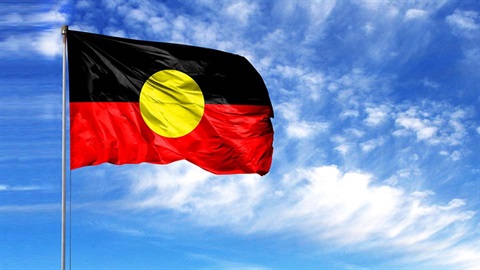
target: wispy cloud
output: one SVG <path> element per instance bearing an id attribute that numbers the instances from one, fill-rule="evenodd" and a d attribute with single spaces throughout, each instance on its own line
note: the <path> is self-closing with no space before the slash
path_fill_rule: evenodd
<path id="1" fill-rule="evenodd" d="M 419 19 L 422 18 L 426 17 L 429 14 L 425 11 L 420 9 L 409 9 L 408 11 L 407 9 L 405 16 L 405 20 Z"/>
<path id="2" fill-rule="evenodd" d="M 328 129 L 330 125 L 327 121 L 311 121 L 303 120 L 301 116 L 302 114 L 301 104 L 298 99 L 296 100 L 292 100 L 292 102 L 286 102 L 278 105 L 277 110 L 286 122 L 285 128 L 287 136 L 291 138 L 301 139 L 312 138 L 321 133 L 325 133 Z"/>
<path id="3" fill-rule="evenodd" d="M 480 15 L 478 12 L 474 11 L 455 10 L 453 14 L 446 17 L 446 21 L 455 29 L 461 31 L 456 33 L 461 34 L 463 30 L 464 32 L 462 33 L 468 34 L 469 31 L 473 31 L 478 30 L 480 29 Z"/>
<path id="4" fill-rule="evenodd" d="M 0 213 L 19 213 L 38 212 L 45 212 L 60 211 L 61 207 L 60 203 L 56 204 L 47 204 L 25 205 L 0 205 Z"/>
<path id="5" fill-rule="evenodd" d="M 480 66 L 480 50 L 478 47 L 480 40 L 480 13 L 475 10 L 466 10 L 456 9 L 453 13 L 445 18 L 445 20 L 450 27 L 453 34 L 463 39 L 462 48 L 464 56 L 460 63 L 462 69 L 467 71 L 472 70 L 478 70 Z"/>
<path id="6" fill-rule="evenodd" d="M 35 12 L 35 10 L 31 10 L 23 13 L 16 12 L 8 13 L 0 17 L 0 24 L 3 26 L 15 27 L 26 26 L 48 26 L 54 24 L 62 23 L 66 21 L 66 14 L 60 12 L 56 9 L 52 10 L 46 11 L 41 11 Z M 17 10 L 24 11 L 26 7 L 18 7 Z M 12 7 L 4 7 L 4 8 L 12 10 Z"/>
<path id="7" fill-rule="evenodd" d="M 0 42 L 0 46 L 3 52 L 0 55 L 3 57 L 11 56 L 11 54 L 15 55 L 28 56 L 31 52 L 41 55 L 49 57 L 53 57 L 61 55 L 62 49 L 62 38 L 60 32 L 60 27 L 56 28 L 40 31 L 36 34 L 22 34 L 8 37 Z"/>
<path id="8" fill-rule="evenodd" d="M 360 148 L 361 146 L 362 151 L 367 152 L 371 151 L 376 148 L 382 146 L 385 142 L 386 141 L 385 137 L 381 137 L 373 139 L 360 143 Z"/>
<path id="9" fill-rule="evenodd" d="M 366 111 L 368 115 L 366 119 L 364 120 L 367 125 L 370 126 L 377 126 L 381 124 L 387 120 L 390 109 L 389 110 L 388 106 L 382 104 L 378 107 L 368 107 L 364 110 Z"/>
<path id="10" fill-rule="evenodd" d="M 4 5 L 7 12 L 0 15 L 0 27 L 7 29 L 10 27 L 29 27 L 28 30 L 20 34 L 17 33 L 13 34 L 12 31 L 5 31 L 5 35 L 0 41 L 1 52 L 0 56 L 5 57 L 9 57 L 13 55 L 28 56 L 33 53 L 48 57 L 53 57 L 61 55 L 62 47 L 62 39 L 60 31 L 61 25 L 65 24 L 67 20 L 67 15 L 60 11 L 60 5 L 51 6 L 39 5 L 33 5 L 29 6 L 25 5 L 14 6 Z"/>
<path id="11" fill-rule="evenodd" d="M 217 225 L 234 224 L 253 218 L 255 208 L 260 202 L 265 191 L 265 185 L 258 177 L 253 175 L 237 176 L 226 179 L 216 179 L 210 174 L 196 167 L 181 162 L 173 164 L 164 170 L 147 171 L 139 177 L 135 177 L 131 192 L 134 200 L 130 206 L 136 209 L 168 209 L 189 215 L 200 223 L 213 226 Z"/>
<path id="12" fill-rule="evenodd" d="M 291 121 L 288 125 L 286 130 L 287 134 L 290 138 L 296 138 L 300 139 L 307 138 L 311 138 L 320 133 L 324 132 L 328 129 L 329 125 L 328 123 L 324 122 L 319 122 L 299 121 Z"/>
<path id="13" fill-rule="evenodd" d="M 0 119 L 4 120 L 10 120 L 14 119 L 21 120 L 31 120 L 33 119 L 43 121 L 61 120 L 61 94 L 35 94 L 33 95 L 19 96 L 12 96 L 12 95 L 0 97 L 0 104 L 2 105 L 0 109 Z M 16 89 L 19 86 L 15 86 Z"/>
<path id="14" fill-rule="evenodd" d="M 223 259 L 212 256 L 207 255 L 203 254 L 193 253 L 188 256 L 210 263 L 208 264 L 213 266 L 212 267 L 212 268 L 216 268 L 228 270 L 236 270 L 240 269 L 245 270 L 265 270 L 272 269 L 263 266 L 257 265 L 248 264 L 240 262 L 228 260 Z"/>
<path id="15" fill-rule="evenodd" d="M 0 192 L 5 191 L 34 191 L 43 189 L 45 189 L 39 186 L 30 185 L 28 186 L 12 186 L 8 185 L 0 184 Z"/>
<path id="16" fill-rule="evenodd" d="M 480 255 L 474 245 L 469 228 L 473 228 L 471 221 L 476 212 L 464 209 L 467 202 L 462 199 L 455 198 L 444 204 L 435 203 L 434 194 L 430 191 L 411 191 L 385 184 L 373 183 L 374 176 L 366 173 L 342 171 L 335 166 L 305 167 L 283 177 L 280 181 L 272 179 L 266 181 L 257 176 L 238 176 L 226 178 L 212 176 L 189 164 L 180 162 L 158 169 L 148 169 L 144 173 L 132 175 L 131 195 L 125 203 L 125 207 L 150 211 L 173 210 L 201 226 L 220 226 L 239 233 L 256 234 L 273 234 L 289 232 L 315 239 L 321 243 L 330 242 L 334 248 L 344 247 L 355 248 L 358 253 L 380 247 L 389 247 L 389 251 L 401 255 L 403 263 L 428 264 L 447 266 L 472 267 Z M 446 252 L 461 256 L 462 260 L 441 256 Z M 156 223 L 154 215 L 148 219 Z M 434 245 L 434 249 L 425 247 Z"/>
<path id="17" fill-rule="evenodd" d="M 469 121 L 471 108 L 458 108 L 452 107 L 447 104 L 428 103 L 421 106 L 409 106 L 406 110 L 398 112 L 394 123 L 400 128 L 393 132 L 393 136 L 407 136 L 412 132 L 415 134 L 417 139 L 435 145 L 443 144 L 450 145 L 459 145 L 463 144 L 463 139 L 467 134 L 467 127 L 470 126 Z"/>

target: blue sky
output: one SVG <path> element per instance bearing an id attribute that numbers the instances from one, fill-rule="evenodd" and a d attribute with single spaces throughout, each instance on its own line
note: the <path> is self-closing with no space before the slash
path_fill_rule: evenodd
<path id="1" fill-rule="evenodd" d="M 66 24 L 72 29 L 121 37 L 188 44 L 218 49 L 246 56 L 262 75 L 269 90 L 274 108 L 275 150 L 271 172 L 263 177 L 255 175 L 214 176 L 186 162 L 178 162 L 168 165 L 102 165 L 69 171 L 69 210 L 68 265 L 79 269 L 480 269 L 479 207 L 480 203 L 480 97 L 480 4 L 475 1 L 288 1 L 140 0 L 20 1 L 2 0 L 0 8 L 0 269 L 54 269 L 60 266 L 61 136 L 61 25 Z"/>

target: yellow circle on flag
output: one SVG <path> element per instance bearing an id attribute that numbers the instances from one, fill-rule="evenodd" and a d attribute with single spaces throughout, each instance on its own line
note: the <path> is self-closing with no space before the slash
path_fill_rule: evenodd
<path id="1" fill-rule="evenodd" d="M 199 123 L 203 115 L 205 104 L 203 94 L 199 86 L 191 77 L 184 73 L 176 70 L 162 70 L 150 76 L 141 89 L 139 102 L 141 114 L 148 127 L 158 134 L 165 137 L 175 138 L 183 136 L 191 132 Z"/>

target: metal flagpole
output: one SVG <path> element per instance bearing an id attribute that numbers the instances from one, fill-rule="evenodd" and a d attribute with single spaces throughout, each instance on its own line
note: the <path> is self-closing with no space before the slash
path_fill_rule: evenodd
<path id="1" fill-rule="evenodd" d="M 68 25 L 63 25 L 61 31 L 63 38 L 63 53 L 62 76 L 62 218 L 61 241 L 61 270 L 65 270 L 66 260 L 65 261 L 66 255 L 66 48 Z"/>

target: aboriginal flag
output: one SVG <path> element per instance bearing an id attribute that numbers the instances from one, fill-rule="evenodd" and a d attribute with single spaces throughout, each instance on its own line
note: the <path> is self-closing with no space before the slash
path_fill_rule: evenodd
<path id="1" fill-rule="evenodd" d="M 70 115 L 70 151 L 71 169 L 104 163 L 121 164 L 134 164 L 143 162 L 165 164 L 184 159 L 206 170 L 216 174 L 256 173 L 263 175 L 269 171 L 273 152 L 273 129 L 270 119 L 274 115 L 266 86 L 256 69 L 242 56 L 211 49 L 183 45 L 135 40 L 112 37 L 69 30 L 67 34 L 68 52 Z"/>

